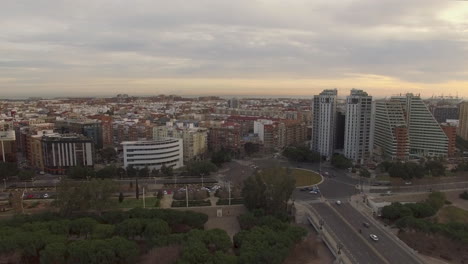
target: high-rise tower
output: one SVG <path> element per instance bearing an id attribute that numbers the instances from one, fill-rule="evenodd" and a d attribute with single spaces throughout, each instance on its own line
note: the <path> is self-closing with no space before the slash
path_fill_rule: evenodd
<path id="1" fill-rule="evenodd" d="M 370 156 L 370 139 L 371 125 L 372 103 L 372 97 L 362 90 L 352 89 L 350 96 L 347 97 L 346 102 L 345 134 L 344 141 L 344 155 L 350 159 L 361 164 Z"/>
<path id="2" fill-rule="evenodd" d="M 336 111 L 337 89 L 331 90 L 324 90 L 319 95 L 315 95 L 313 99 L 312 106 L 313 111 L 312 120 L 313 125 L 311 150 L 320 153 L 322 156 L 331 157 L 333 153 L 334 148 L 336 117 Z"/>

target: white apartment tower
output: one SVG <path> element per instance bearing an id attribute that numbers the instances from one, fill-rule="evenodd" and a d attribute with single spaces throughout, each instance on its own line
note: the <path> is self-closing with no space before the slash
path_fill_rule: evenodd
<path id="1" fill-rule="evenodd" d="M 335 89 L 323 90 L 319 95 L 315 95 L 313 99 L 312 106 L 313 113 L 312 116 L 312 125 L 313 123 L 311 150 L 319 153 L 323 156 L 330 158 L 333 154 L 334 148 L 336 117 L 336 112 L 337 90 Z"/>
<path id="2" fill-rule="evenodd" d="M 372 107 L 372 97 L 362 90 L 353 89 L 346 100 L 345 134 L 344 143 L 344 154 L 347 158 L 352 160 L 357 163 L 363 164 L 365 160 L 369 159 L 370 153 L 371 125 Z"/>

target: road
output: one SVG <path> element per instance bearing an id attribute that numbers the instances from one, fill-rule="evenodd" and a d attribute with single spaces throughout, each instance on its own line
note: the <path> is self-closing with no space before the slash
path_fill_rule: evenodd
<path id="1" fill-rule="evenodd" d="M 374 264 L 381 263 L 386 263 L 371 248 L 362 240 L 367 238 L 360 237 L 356 230 L 352 230 L 330 207 L 330 206 L 324 203 L 314 203 L 309 205 L 315 209 L 324 221 L 324 228 L 328 229 L 331 233 L 335 234 L 344 246 L 343 249 L 350 258 L 353 263 L 370 263 Z M 389 262 L 392 263 L 399 263 L 397 262 Z"/>
<path id="2" fill-rule="evenodd" d="M 409 253 L 401 248 L 401 246 L 394 241 L 387 233 L 383 231 L 379 228 L 371 224 L 369 228 L 364 227 L 362 223 L 370 221 L 363 215 L 348 203 L 342 203 L 342 206 L 336 206 L 338 213 L 342 215 L 353 228 L 357 230 L 362 229 L 362 236 L 368 239 L 370 234 L 374 234 L 379 237 L 379 241 L 371 243 L 378 252 L 379 252 L 391 263 L 417 263 Z"/>

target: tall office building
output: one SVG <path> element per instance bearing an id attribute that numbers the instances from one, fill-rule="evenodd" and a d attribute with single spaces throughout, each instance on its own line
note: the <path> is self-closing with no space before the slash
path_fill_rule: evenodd
<path id="1" fill-rule="evenodd" d="M 449 139 L 443 130 L 419 96 L 410 93 L 403 96 L 395 96 L 388 100 L 384 100 L 377 102 L 376 107 L 374 143 L 380 153 L 387 157 L 394 159 L 399 159 L 418 158 L 428 156 L 432 157 L 448 155 Z"/>
<path id="2" fill-rule="evenodd" d="M 319 95 L 315 95 L 312 102 L 313 116 L 312 124 L 313 123 L 311 150 L 319 153 L 323 156 L 330 157 L 333 155 L 334 148 L 336 119 L 336 113 L 337 89 L 322 91 Z"/>
<path id="3" fill-rule="evenodd" d="M 94 164 L 94 149 L 92 140 L 80 134 L 53 134 L 49 135 L 43 135 L 41 140 L 42 142 L 42 155 L 44 171 L 55 174 L 64 174 L 71 167 L 79 166 L 86 167 L 92 167 Z"/>
<path id="4" fill-rule="evenodd" d="M 468 102 L 462 102 L 459 107 L 459 125 L 457 133 L 462 139 L 467 140 L 468 140 Z"/>
<path id="5" fill-rule="evenodd" d="M 345 134 L 344 139 L 344 155 L 355 162 L 363 164 L 365 160 L 369 158 L 370 150 L 371 115 L 372 113 L 372 97 L 362 90 L 353 89 L 346 100 Z"/>

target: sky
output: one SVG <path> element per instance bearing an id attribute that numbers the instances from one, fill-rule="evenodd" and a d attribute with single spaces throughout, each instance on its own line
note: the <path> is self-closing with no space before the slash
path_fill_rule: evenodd
<path id="1" fill-rule="evenodd" d="M 411 92 L 427 97 L 434 95 L 457 95 L 468 98 L 468 1 L 444 0 L 341 0 L 337 1 L 321 0 L 192 0 L 2 0 L 0 11 L 0 98 L 13 98 L 35 96 L 113 96 L 120 93 L 135 95 L 175 94 L 182 95 L 302 96 L 309 97 L 324 89 L 337 88 L 340 95 L 347 95 L 352 88 L 363 89 L 375 97 Z"/>

